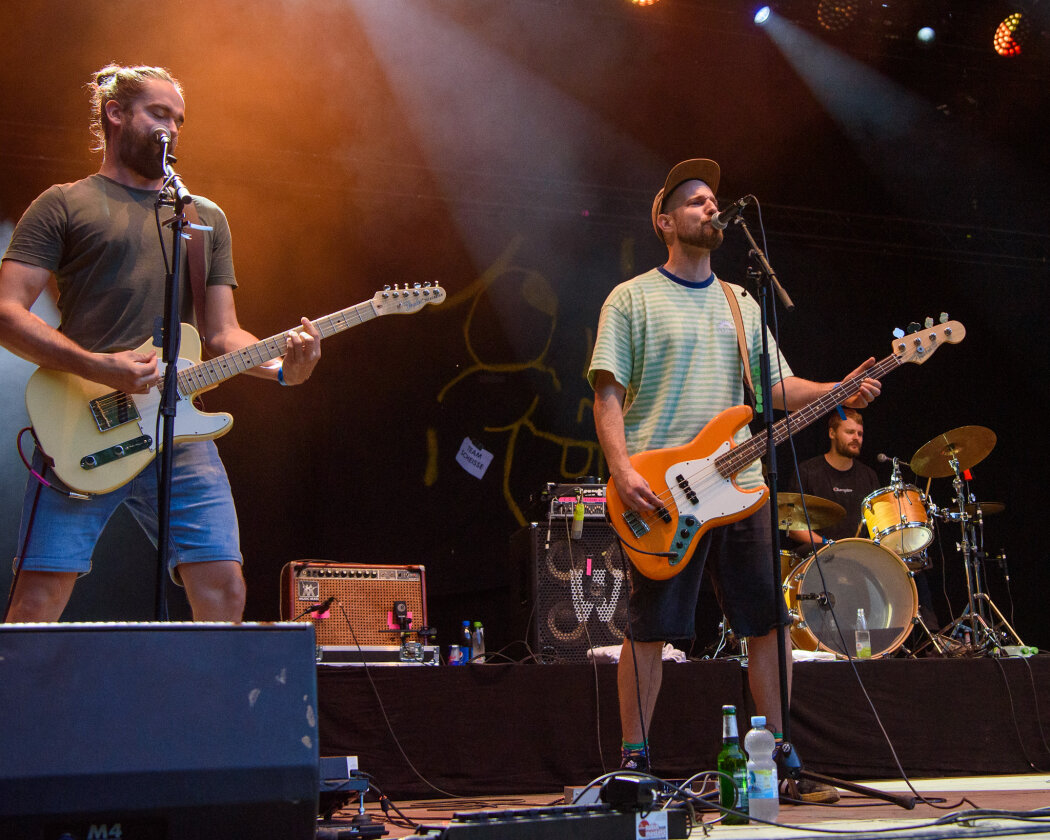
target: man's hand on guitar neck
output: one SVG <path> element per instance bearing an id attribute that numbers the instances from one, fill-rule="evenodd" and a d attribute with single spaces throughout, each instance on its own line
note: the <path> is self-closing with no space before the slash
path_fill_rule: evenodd
<path id="1" fill-rule="evenodd" d="M 321 355 L 321 334 L 308 318 L 302 317 L 302 329 L 291 330 L 288 334 L 286 350 L 282 363 L 284 385 L 300 385 L 309 378 Z"/>

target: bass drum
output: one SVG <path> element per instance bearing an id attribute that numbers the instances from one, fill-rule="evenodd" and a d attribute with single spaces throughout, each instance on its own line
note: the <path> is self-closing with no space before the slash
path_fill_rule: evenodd
<path id="1" fill-rule="evenodd" d="M 795 568 L 784 582 L 784 591 L 793 621 L 790 633 L 794 647 L 805 650 L 825 650 L 842 657 L 855 655 L 855 637 L 857 610 L 863 608 L 870 635 L 873 658 L 889 656 L 901 645 L 913 629 L 913 620 L 918 616 L 918 602 L 915 584 L 904 562 L 892 551 L 869 540 L 855 538 L 841 540 L 822 547 L 816 554 Z"/>

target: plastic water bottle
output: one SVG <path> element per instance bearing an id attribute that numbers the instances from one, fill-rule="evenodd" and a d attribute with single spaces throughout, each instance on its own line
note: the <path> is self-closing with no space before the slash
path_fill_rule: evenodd
<path id="1" fill-rule="evenodd" d="M 745 737 L 745 748 L 748 757 L 747 764 L 748 811 L 751 818 L 775 823 L 779 814 L 779 788 L 777 771 L 773 756 L 775 748 L 775 737 L 765 726 L 766 720 L 764 716 L 752 716 L 751 721 L 752 728 Z"/>
<path id="2" fill-rule="evenodd" d="M 858 608 L 857 612 L 855 636 L 856 652 L 856 658 L 871 658 L 872 654 L 870 635 L 866 621 L 865 613 L 863 608 Z"/>
<path id="3" fill-rule="evenodd" d="M 473 624 L 473 631 L 471 637 L 473 660 L 475 662 L 485 662 L 485 647 L 484 630 L 481 621 L 475 621 Z"/>
<path id="4" fill-rule="evenodd" d="M 722 709 L 722 747 L 717 759 L 717 770 L 732 779 L 732 783 L 724 777 L 719 777 L 719 802 L 721 806 L 748 814 L 747 781 L 747 766 L 746 757 L 740 748 L 735 705 L 724 705 Z M 725 813 L 721 822 L 727 825 L 748 824 L 747 816 Z"/>
<path id="5" fill-rule="evenodd" d="M 460 632 L 460 647 L 462 651 L 464 664 L 470 662 L 472 655 L 472 648 L 473 644 L 471 628 L 471 622 L 467 620 L 463 620 Z"/>

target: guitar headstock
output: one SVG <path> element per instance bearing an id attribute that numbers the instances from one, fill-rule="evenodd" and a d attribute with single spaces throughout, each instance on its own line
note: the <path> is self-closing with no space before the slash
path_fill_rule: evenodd
<path id="1" fill-rule="evenodd" d="M 910 333 L 896 338 L 891 345 L 892 353 L 902 362 L 922 364 L 943 344 L 961 342 L 965 337 L 965 327 L 958 321 L 946 321 L 939 324 L 926 326 Z"/>
<path id="2" fill-rule="evenodd" d="M 401 289 L 397 283 L 392 288 L 388 286 L 375 294 L 372 300 L 373 305 L 378 315 L 401 314 L 406 314 L 415 312 L 429 304 L 440 304 L 446 299 L 446 291 L 435 283 L 426 282 L 422 284 L 418 283 L 412 285 L 406 284 Z"/>

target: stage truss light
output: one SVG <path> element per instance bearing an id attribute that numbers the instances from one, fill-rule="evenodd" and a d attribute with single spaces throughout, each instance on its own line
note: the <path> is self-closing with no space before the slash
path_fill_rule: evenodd
<path id="1" fill-rule="evenodd" d="M 762 25 L 767 22 L 771 14 L 771 6 L 766 5 L 759 8 L 754 15 L 754 22 L 758 25 Z"/>
<path id="2" fill-rule="evenodd" d="M 916 32 L 916 41 L 921 46 L 931 46 L 936 39 L 936 31 L 931 27 L 927 26 L 923 26 Z"/>
<path id="3" fill-rule="evenodd" d="M 993 47 L 999 56 L 1013 57 L 1021 54 L 1023 42 L 1027 34 L 1028 26 L 1027 18 L 1020 12 L 1015 12 L 1007 17 L 999 24 L 993 37 Z"/>
<path id="4" fill-rule="evenodd" d="M 631 4 L 638 6 L 650 6 L 655 4 L 659 0 L 631 0 Z"/>
<path id="5" fill-rule="evenodd" d="M 825 31 L 834 32 L 840 31 L 850 26 L 856 18 L 859 10 L 858 3 L 853 0 L 820 0 L 817 7 L 817 21 Z"/>

